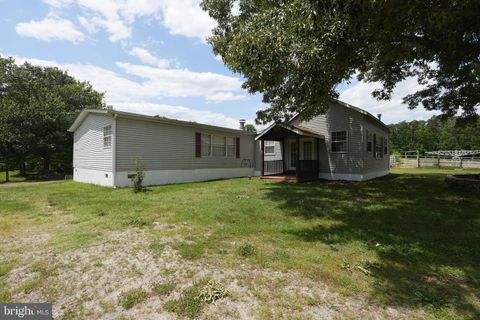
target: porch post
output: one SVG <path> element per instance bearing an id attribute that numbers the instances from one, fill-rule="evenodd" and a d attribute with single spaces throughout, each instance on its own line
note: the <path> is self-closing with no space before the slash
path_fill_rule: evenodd
<path id="1" fill-rule="evenodd" d="M 300 135 L 297 135 L 296 140 L 296 174 L 296 178 L 299 179 L 300 163 L 299 164 L 300 158 Z"/>
<path id="2" fill-rule="evenodd" d="M 264 176 L 264 141 L 262 138 L 261 143 L 261 176 Z"/>
<path id="3" fill-rule="evenodd" d="M 319 162 L 320 154 L 320 138 L 316 138 L 317 142 L 317 175 L 316 179 L 317 178 L 319 177 L 320 169 L 320 160 Z"/>
<path id="4" fill-rule="evenodd" d="M 283 172 L 284 174 L 286 170 L 285 155 L 285 146 L 286 140 L 284 137 L 282 141 L 281 140 L 282 151 L 281 149 L 282 153 L 282 160 Z"/>

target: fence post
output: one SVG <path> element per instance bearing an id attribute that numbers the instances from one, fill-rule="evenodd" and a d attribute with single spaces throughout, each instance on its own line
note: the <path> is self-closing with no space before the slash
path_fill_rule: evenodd
<path id="1" fill-rule="evenodd" d="M 417 168 L 420 168 L 420 161 L 419 152 L 417 149 Z"/>
<path id="2" fill-rule="evenodd" d="M 463 168 L 463 157 L 460 157 L 460 168 Z"/>
<path id="3" fill-rule="evenodd" d="M 440 167 L 440 154 L 437 154 L 437 166 Z"/>

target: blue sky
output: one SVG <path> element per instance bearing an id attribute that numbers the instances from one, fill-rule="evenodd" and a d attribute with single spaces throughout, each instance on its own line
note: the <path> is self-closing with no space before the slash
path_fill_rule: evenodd
<path id="1" fill-rule="evenodd" d="M 105 92 L 106 102 L 119 110 L 144 113 L 231 127 L 238 127 L 238 119 L 243 118 L 252 123 L 257 109 L 265 108 L 259 95 L 250 95 L 241 88 L 242 78 L 225 67 L 220 58 L 214 56 L 209 45 L 204 42 L 215 22 L 198 7 L 199 0 L 60 0 L 29 1 L 0 0 L 0 55 L 13 56 L 18 62 L 29 61 L 35 64 L 60 67 L 79 79 L 89 81 L 97 91 Z M 379 85 L 361 83 L 357 81 L 339 86 L 342 100 L 367 110 L 374 114 L 382 113 L 384 121 L 388 123 L 416 119 L 426 119 L 433 114 L 420 109 L 411 111 L 401 103 L 401 97 L 417 88 L 416 82 L 410 78 L 399 85 L 392 100 L 388 102 L 376 102 L 369 93 Z"/>

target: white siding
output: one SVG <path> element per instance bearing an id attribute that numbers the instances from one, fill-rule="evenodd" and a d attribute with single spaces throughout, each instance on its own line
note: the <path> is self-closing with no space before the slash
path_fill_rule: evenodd
<path id="1" fill-rule="evenodd" d="M 117 141 L 116 172 L 134 170 L 134 160 L 137 156 L 144 165 L 146 171 L 161 170 L 202 169 L 215 168 L 240 168 L 243 159 L 248 159 L 253 167 L 254 161 L 254 136 L 241 133 L 234 133 L 196 128 L 192 127 L 168 124 L 118 117 L 116 121 Z M 195 132 L 233 137 L 240 137 L 240 158 L 230 157 L 195 157 Z"/>
<path id="2" fill-rule="evenodd" d="M 372 120 L 367 118 L 363 121 L 362 150 L 364 161 L 364 173 L 368 173 L 382 171 L 389 171 L 389 160 L 390 146 L 389 135 L 386 129 L 380 126 Z M 383 154 L 383 158 L 376 159 L 374 156 L 374 150 L 371 152 L 367 152 L 367 130 L 373 134 L 377 134 L 377 143 L 380 143 L 380 137 L 383 137 L 387 138 L 388 150 L 388 154 Z M 373 137 L 372 139 L 372 149 L 373 147 Z"/>
<path id="3" fill-rule="evenodd" d="M 105 126 L 114 124 L 112 116 L 94 114 L 90 114 L 86 118 L 74 133 L 74 141 L 73 164 L 73 168 L 95 170 L 106 172 L 112 172 L 112 148 L 103 148 L 103 129 Z"/>

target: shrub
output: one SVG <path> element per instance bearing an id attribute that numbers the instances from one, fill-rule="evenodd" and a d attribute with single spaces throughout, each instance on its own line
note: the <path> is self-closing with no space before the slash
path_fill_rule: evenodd
<path id="1" fill-rule="evenodd" d="M 256 248 L 252 244 L 246 243 L 242 245 L 241 245 L 238 250 L 238 254 L 244 257 L 247 257 L 252 256 L 256 254 Z"/>
<path id="2" fill-rule="evenodd" d="M 145 190 L 144 186 L 142 186 L 142 183 L 144 179 L 145 175 L 144 171 L 144 167 L 140 159 L 136 158 L 134 161 L 135 165 L 135 173 L 131 179 L 133 183 L 133 191 L 136 193 L 141 192 Z"/>

